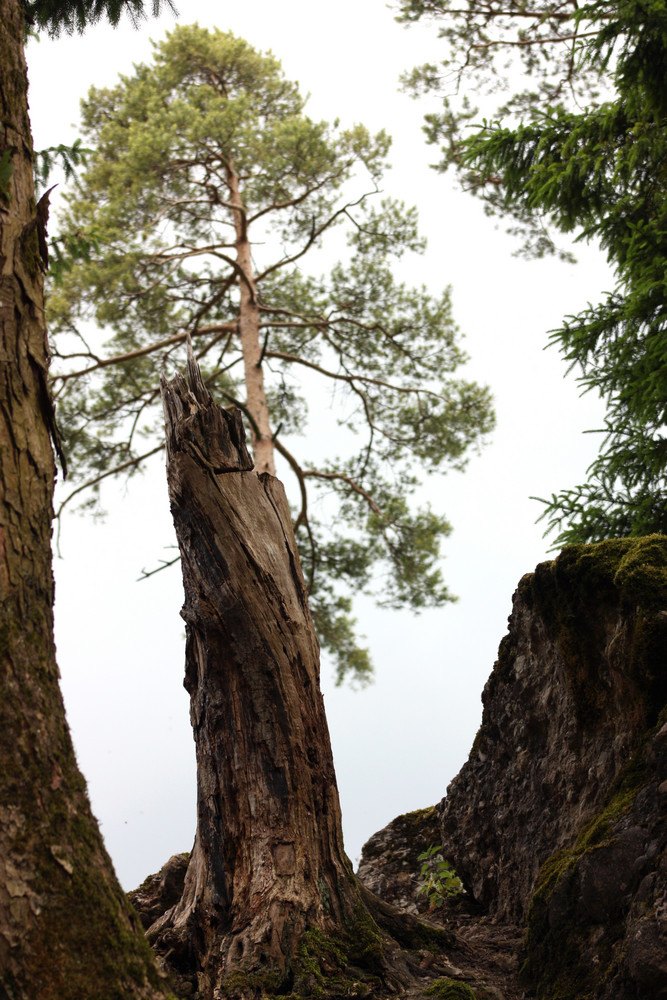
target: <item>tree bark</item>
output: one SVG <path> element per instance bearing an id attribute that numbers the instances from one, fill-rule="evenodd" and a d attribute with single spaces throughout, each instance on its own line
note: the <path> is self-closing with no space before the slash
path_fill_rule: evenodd
<path id="1" fill-rule="evenodd" d="M 283 486 L 274 476 L 253 472 L 239 410 L 215 406 L 191 355 L 188 386 L 181 375 L 162 385 L 167 437 L 167 473 L 171 506 L 181 553 L 185 593 L 186 671 L 198 765 L 197 831 L 181 901 L 150 928 L 149 937 L 181 972 L 194 974 L 201 997 L 242 996 L 277 990 L 308 995 L 308 976 L 324 991 L 322 966 L 335 976 L 348 964 L 387 979 L 386 945 L 364 903 L 343 846 L 339 800 L 319 678 L 319 653 Z"/>
<path id="2" fill-rule="evenodd" d="M 23 15 L 20 0 L 0 0 L 0 159 L 5 165 L 0 195 L 0 758 L 0 996 L 5 1000 L 107 1000 L 111 997 L 156 1000 L 166 994 L 139 926 L 117 882 L 88 803 L 84 781 L 76 764 L 59 689 L 53 635 L 51 545 L 52 496 L 55 469 L 49 433 L 56 434 L 46 378 L 48 360 L 43 297 L 43 232 L 33 191 L 31 138 L 27 107 L 27 83 L 23 49 Z"/>

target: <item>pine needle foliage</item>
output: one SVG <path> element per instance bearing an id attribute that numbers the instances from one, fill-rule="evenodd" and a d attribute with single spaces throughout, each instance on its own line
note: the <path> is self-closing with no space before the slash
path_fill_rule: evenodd
<path id="1" fill-rule="evenodd" d="M 339 680 L 347 672 L 361 681 L 370 674 L 370 661 L 355 637 L 351 595 L 368 590 L 383 606 L 419 609 L 452 600 L 438 565 L 441 541 L 451 529 L 443 514 L 414 504 L 423 475 L 461 468 L 494 424 L 489 390 L 457 376 L 464 360 L 447 290 L 436 296 L 402 282 L 395 271 L 405 255 L 424 253 L 414 210 L 379 193 L 390 145 L 387 134 L 311 120 L 297 86 L 284 78 L 279 62 L 228 33 L 181 25 L 156 46 L 154 60 L 107 90 L 92 89 L 83 104 L 83 133 L 90 152 L 87 167 L 70 193 L 62 229 L 59 280 L 50 293 L 49 311 L 56 367 L 53 385 L 77 491 L 97 487 L 108 475 L 134 473 L 162 444 L 157 374 L 183 367 L 188 332 L 214 397 L 242 406 L 252 440 L 260 439 L 250 400 L 245 349 L 249 311 L 254 309 L 261 353 L 253 368 L 264 371 L 273 441 L 289 477 L 293 473 L 295 528 L 320 639 L 335 655 Z M 307 428 L 309 393 L 326 398 L 332 392 L 331 429 L 346 442 L 321 449 L 297 441 Z M 320 274 L 319 253 L 324 241 L 332 241 L 341 261 Z M 240 251 L 250 244 L 252 261 Z"/>

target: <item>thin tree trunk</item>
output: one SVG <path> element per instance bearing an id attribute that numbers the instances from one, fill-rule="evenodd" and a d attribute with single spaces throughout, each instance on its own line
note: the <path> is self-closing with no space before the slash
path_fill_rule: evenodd
<path id="1" fill-rule="evenodd" d="M 43 235 L 33 191 L 31 138 L 27 110 L 27 84 L 23 48 L 23 15 L 20 0 L 0 0 L 0 157 L 14 169 L 0 190 L 0 997 L 7 1000 L 108 1000 L 112 997 L 157 999 L 166 995 L 139 926 L 117 882 L 89 806 L 84 781 L 76 765 L 59 689 L 53 637 L 53 584 L 50 547 L 54 466 L 49 430 L 56 431 L 46 380 L 48 359 L 43 300 Z"/>
<path id="2" fill-rule="evenodd" d="M 366 907 L 343 848 L 340 807 L 319 679 L 319 653 L 283 486 L 273 476 L 252 471 L 239 410 L 224 410 L 214 404 L 190 355 L 189 387 L 180 375 L 162 385 L 167 437 L 167 472 L 171 505 L 181 553 L 185 592 L 186 672 L 198 765 L 198 826 L 182 900 L 149 930 L 149 936 L 180 972 L 195 973 L 201 997 L 243 996 L 280 989 L 308 995 L 308 978 L 323 991 L 323 968 L 338 975 L 347 963 L 387 978 L 386 945 Z"/>
<path id="3" fill-rule="evenodd" d="M 254 276 L 250 243 L 248 235 L 246 212 L 240 190 L 239 178 L 231 161 L 227 168 L 227 182 L 230 194 L 229 203 L 232 207 L 236 236 L 236 258 L 239 270 L 240 303 L 239 312 L 239 328 L 244 367 L 244 375 L 247 397 L 246 405 L 253 420 L 252 442 L 257 473 L 267 472 L 275 477 L 275 457 L 263 376 L 262 359 L 262 346 L 260 340 L 260 312 Z"/>

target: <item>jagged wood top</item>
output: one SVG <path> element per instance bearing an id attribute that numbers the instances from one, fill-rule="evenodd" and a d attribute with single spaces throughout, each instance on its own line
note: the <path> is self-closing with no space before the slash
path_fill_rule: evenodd
<path id="1" fill-rule="evenodd" d="M 160 381 L 165 422 L 167 459 L 179 451 L 186 451 L 214 473 L 253 470 L 254 463 L 247 449 L 241 412 L 237 407 L 223 408 L 215 403 L 203 380 L 200 368 L 194 356 L 191 339 L 187 337 L 187 381 L 180 372 L 169 381 L 161 374 Z"/>

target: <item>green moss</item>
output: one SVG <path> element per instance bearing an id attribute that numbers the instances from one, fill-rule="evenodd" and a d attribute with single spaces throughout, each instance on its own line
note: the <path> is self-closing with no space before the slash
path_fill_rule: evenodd
<path id="1" fill-rule="evenodd" d="M 430 844 L 439 843 L 441 836 L 439 819 L 436 808 L 433 806 L 400 815 L 389 824 L 394 840 L 401 846 L 394 852 L 387 852 L 384 845 L 380 842 L 374 847 L 364 849 L 364 860 L 382 855 L 388 863 L 406 859 L 405 850 L 413 852 L 416 865 L 418 855 L 424 851 Z"/>
<path id="2" fill-rule="evenodd" d="M 323 908 L 325 913 L 331 914 L 332 910 L 329 890 L 325 880 L 322 878 L 318 878 L 318 887 Z"/>
<path id="3" fill-rule="evenodd" d="M 596 723 L 609 707 L 609 687 L 600 681 L 600 662 L 607 643 L 605 608 L 619 609 L 629 617 L 628 647 L 622 669 L 633 682 L 648 724 L 652 724 L 667 699 L 667 672 L 664 668 L 664 649 L 667 642 L 667 619 L 659 612 L 667 606 L 667 536 L 653 535 L 648 537 L 610 540 L 590 545 L 569 545 L 555 561 L 542 564 L 520 583 L 521 594 L 528 605 L 535 607 L 556 640 L 563 660 L 579 721 L 584 724 Z M 513 660 L 511 649 L 504 650 L 501 643 L 500 666 L 509 669 Z"/>
<path id="4" fill-rule="evenodd" d="M 295 1000 L 302 995 L 316 998 L 333 997 L 344 994 L 347 985 L 355 981 L 352 977 L 347 976 L 348 956 L 343 939 L 327 935 L 316 928 L 311 928 L 304 936 L 300 943 L 296 960 L 293 967 L 293 992 L 289 995 Z"/>
<path id="5" fill-rule="evenodd" d="M 284 978 L 278 973 L 255 973 L 236 970 L 226 976 L 220 988 L 220 995 L 224 997 L 232 997 L 242 995 L 251 992 L 259 996 L 273 996 L 281 987 Z"/>
<path id="6" fill-rule="evenodd" d="M 86 798 L 85 782 L 78 769 L 65 720 L 53 657 L 48 655 L 48 622 L 24 617 L 20 635 L 11 621 L 0 624 L 0 632 L 13 667 L 9 678 L 0 687 L 4 723 L 0 728 L 0 756 L 11 765 L 0 776 L 2 800 L 11 806 L 16 826 L 10 854 L 30 858 L 30 890 L 39 909 L 21 940 L 14 977 L 20 982 L 15 995 L 29 995 L 45 1000 L 109 1000 L 141 994 L 150 983 L 156 993 L 167 994 L 142 931 L 113 874 L 113 869 Z M 37 666 L 32 646 L 44 650 Z"/>
<path id="7" fill-rule="evenodd" d="M 42 878 L 37 880 L 35 886 L 46 903 L 39 928 L 39 935 L 31 949 L 31 959 L 35 967 L 51 971 L 42 973 L 44 997 L 61 996 L 62 976 L 66 974 L 68 1000 L 110 1000 L 114 995 L 124 999 L 132 988 L 143 988 L 148 982 L 155 989 L 166 992 L 158 977 L 153 958 L 136 915 L 117 885 L 108 878 L 105 869 L 111 870 L 111 864 L 101 846 L 97 832 L 86 817 L 73 817 L 71 831 L 77 839 L 78 849 L 72 872 L 49 863 L 44 865 Z M 76 958 L 86 955 L 86 961 L 82 963 Z M 53 973 L 54 987 L 49 984 Z"/>
<path id="8" fill-rule="evenodd" d="M 33 219 L 24 229 L 20 241 L 20 259 L 23 267 L 31 279 L 34 280 L 40 272 L 43 267 L 43 263 L 40 252 L 36 220 Z"/>
<path id="9" fill-rule="evenodd" d="M 443 927 L 435 926 L 419 919 L 412 928 L 408 926 L 402 928 L 397 925 L 393 936 L 400 945 L 409 950 L 419 950 L 423 949 L 431 951 L 440 952 L 452 947 L 454 943 L 454 936 L 451 931 Z"/>
<path id="10" fill-rule="evenodd" d="M 259 998 L 280 998 L 286 1000 L 302 1000 L 307 997 L 316 1000 L 336 1000 L 348 997 L 363 997 L 371 995 L 380 987 L 384 963 L 384 943 L 380 932 L 368 912 L 360 905 L 351 920 L 340 934 L 327 934 L 317 927 L 310 928 L 300 940 L 296 955 L 285 973 L 236 970 L 227 977 L 222 985 L 222 997 L 253 996 Z"/>
<path id="11" fill-rule="evenodd" d="M 366 970 L 377 973 L 381 972 L 384 958 L 384 944 L 379 928 L 366 909 L 360 905 L 355 912 L 354 919 L 347 928 L 348 954 L 349 961 L 354 965 Z"/>
<path id="12" fill-rule="evenodd" d="M 438 827 L 438 819 L 437 812 L 434 806 L 426 808 L 412 811 L 398 817 L 393 823 L 398 832 L 402 833 L 407 839 L 412 839 L 416 836 L 421 837 L 425 828 Z"/>
<path id="13" fill-rule="evenodd" d="M 443 1000 L 477 1000 L 476 994 L 468 984 L 447 977 L 443 977 L 433 981 L 428 988 L 423 991 L 424 995 L 437 997 Z"/>

